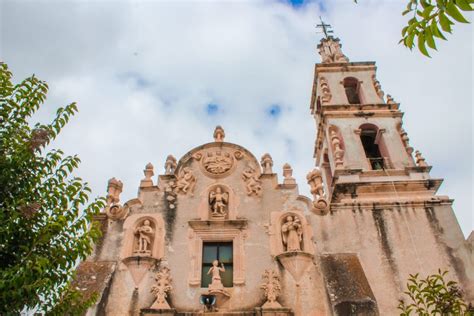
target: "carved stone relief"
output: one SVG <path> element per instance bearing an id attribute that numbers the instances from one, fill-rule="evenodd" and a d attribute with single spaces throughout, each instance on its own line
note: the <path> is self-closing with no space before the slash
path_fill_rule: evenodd
<path id="1" fill-rule="evenodd" d="M 168 303 L 166 299 L 169 293 L 173 288 L 171 284 L 172 280 L 170 273 L 170 269 L 167 267 L 162 267 L 160 271 L 156 273 L 155 280 L 155 285 L 152 286 L 151 291 L 156 298 L 155 302 L 153 304 L 150 308 L 159 310 L 162 309 L 170 309 L 170 305 Z"/>
<path id="2" fill-rule="evenodd" d="M 263 281 L 260 286 L 261 289 L 263 289 L 266 300 L 262 308 L 281 308 L 282 306 L 277 302 L 277 298 L 280 294 L 281 291 L 280 278 L 278 274 L 275 270 L 266 269 L 262 276 Z"/>
<path id="3" fill-rule="evenodd" d="M 346 63 L 350 60 L 342 53 L 341 46 L 337 38 L 330 37 L 322 40 L 321 39 L 321 43 L 316 47 L 319 49 L 319 53 L 322 59 L 322 63 Z"/>
<path id="4" fill-rule="evenodd" d="M 343 161 L 344 155 L 344 151 L 342 147 L 341 140 L 336 126 L 331 126 L 329 130 L 330 136 L 330 140 L 333 151 L 334 159 L 335 164 L 336 168 L 343 168 L 344 160 Z"/>
<path id="5" fill-rule="evenodd" d="M 252 195 L 259 196 L 260 196 L 262 191 L 261 182 L 258 177 L 257 173 L 255 169 L 251 167 L 247 167 L 243 172 L 242 177 L 245 183 L 245 187 L 247 192 L 247 195 L 252 196 Z"/>
<path id="6" fill-rule="evenodd" d="M 210 285 L 209 283 L 209 291 L 218 290 L 222 290 L 225 288 L 224 287 L 221 280 L 221 275 L 220 277 L 221 272 L 225 272 L 225 268 L 223 263 L 221 263 L 220 267 L 218 264 L 218 260 L 214 260 L 212 264 L 212 267 L 208 270 L 207 274 L 212 276 L 212 281 Z"/>
<path id="7" fill-rule="evenodd" d="M 326 104 L 329 103 L 332 98 L 332 94 L 331 94 L 327 79 L 325 77 L 321 77 L 320 80 L 320 84 L 322 95 L 320 99 L 322 104 Z"/>
<path id="8" fill-rule="evenodd" d="M 207 172 L 214 175 L 221 175 L 225 173 L 231 169 L 234 163 L 234 160 L 230 153 L 226 152 L 218 151 L 213 152 L 207 152 L 202 159 L 202 165 Z"/>
<path id="9" fill-rule="evenodd" d="M 180 170 L 176 184 L 176 192 L 186 194 L 189 192 L 193 194 L 194 189 L 196 181 L 196 179 L 191 168 L 187 167 L 185 167 Z"/>
<path id="10" fill-rule="evenodd" d="M 292 177 L 293 171 L 292 167 L 287 163 L 285 163 L 283 167 L 283 175 L 284 177 L 283 184 L 290 185 L 295 185 L 296 183 L 296 182 L 295 178 Z"/>

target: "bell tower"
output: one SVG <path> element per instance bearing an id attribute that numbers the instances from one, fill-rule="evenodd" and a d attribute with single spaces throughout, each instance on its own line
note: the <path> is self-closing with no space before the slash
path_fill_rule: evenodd
<path id="1" fill-rule="evenodd" d="M 381 314 L 394 314 L 409 275 L 417 273 L 424 276 L 435 273 L 440 269 L 449 271 L 454 279 L 458 280 L 465 292 L 467 301 L 474 300 L 474 272 L 472 264 L 472 251 L 465 240 L 452 209 L 453 200 L 436 194 L 443 180 L 429 177 L 431 169 L 419 151 L 414 151 L 402 126 L 404 113 L 400 111 L 398 103 L 389 95 L 385 95 L 377 78 L 375 62 L 352 62 L 343 54 L 339 39 L 332 36 L 325 23 L 321 23 L 324 35 L 318 47 L 322 62 L 316 64 L 310 106 L 317 128 L 314 152 L 317 168 L 308 175 L 308 183 L 312 184 L 312 192 L 315 197 L 313 204 L 316 224 L 315 239 L 320 240 L 318 252 L 330 256 L 339 253 L 351 254 L 359 260 L 369 282 Z M 311 182 L 313 173 L 323 179 L 317 185 Z M 323 195 L 325 203 L 318 203 Z M 339 302 L 333 301 L 335 307 Z"/>
<path id="2" fill-rule="evenodd" d="M 402 127 L 403 112 L 399 110 L 399 104 L 388 94 L 385 98 L 380 83 L 377 79 L 375 62 L 351 62 L 342 52 L 339 40 L 329 35 L 322 39 L 318 47 L 323 63 L 316 64 L 310 109 L 316 121 L 317 131 L 314 154 L 317 166 L 322 171 L 328 200 L 333 204 L 347 201 L 370 202 L 376 200 L 396 199 L 397 201 L 432 198 L 443 180 L 430 178 L 429 174 L 430 168 L 418 151 L 413 158 L 413 149 L 409 144 L 407 134 Z"/>

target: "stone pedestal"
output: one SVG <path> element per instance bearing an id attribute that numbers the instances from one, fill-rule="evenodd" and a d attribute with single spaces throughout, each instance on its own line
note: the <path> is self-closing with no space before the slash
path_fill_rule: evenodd
<path id="1" fill-rule="evenodd" d="M 174 309 L 157 309 L 148 308 L 144 309 L 141 309 L 140 314 L 140 316 L 151 316 L 156 315 L 171 316 L 175 316 L 176 314 L 176 310 Z"/>

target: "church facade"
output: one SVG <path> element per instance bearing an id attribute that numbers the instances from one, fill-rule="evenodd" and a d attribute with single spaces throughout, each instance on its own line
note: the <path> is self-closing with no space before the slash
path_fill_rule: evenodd
<path id="1" fill-rule="evenodd" d="M 281 179 L 275 172 L 271 156 L 267 153 L 259 160 L 242 146 L 225 141 L 225 130 L 219 126 L 214 131 L 214 141 L 196 147 L 179 159 L 168 155 L 163 173 L 156 177 L 153 165 L 146 165 L 137 198 L 121 203 L 120 198 L 123 184 L 115 178 L 108 182 L 107 207 L 97 218 L 104 233 L 92 256 L 78 266 L 77 288 L 98 294 L 97 303 L 87 311 L 87 315 L 195 315 L 199 314 L 222 315 L 395 315 L 409 274 L 426 275 L 449 269 L 449 277 L 461 284 L 467 302 L 474 301 L 473 237 L 465 240 L 452 209 L 452 199 L 435 194 L 443 180 L 430 178 L 430 167 L 419 151 L 414 151 L 402 126 L 402 113 L 391 95 L 385 96 L 376 77 L 375 62 L 350 62 L 342 52 L 339 40 L 328 36 L 317 46 L 323 62 L 316 64 L 310 108 L 316 123 L 315 150 L 316 168 L 308 167 L 307 184 L 311 189 L 311 197 L 301 196 L 289 164 L 284 164 Z"/>

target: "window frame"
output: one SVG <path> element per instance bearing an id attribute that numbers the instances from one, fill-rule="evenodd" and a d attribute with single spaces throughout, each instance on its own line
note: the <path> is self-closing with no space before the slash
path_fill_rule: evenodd
<path id="1" fill-rule="evenodd" d="M 209 278 L 206 277 L 209 270 L 212 266 L 212 262 L 215 260 L 219 260 L 219 267 L 222 262 L 219 253 L 221 248 L 230 246 L 231 254 L 231 262 L 223 262 L 226 270 L 232 273 L 229 284 L 222 276 L 222 282 L 225 287 L 233 287 L 233 264 L 234 260 L 233 249 L 233 241 L 203 241 L 202 250 L 201 271 L 201 288 L 207 288 L 212 281 L 213 280 L 205 280 Z M 205 261 L 205 255 L 206 247 L 217 246 L 216 253 L 216 258 L 209 262 Z M 206 284 L 204 283 L 209 282 Z"/>

